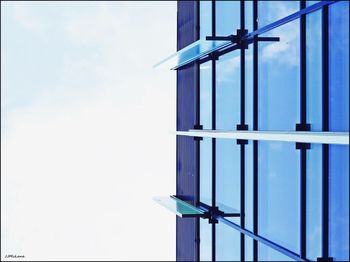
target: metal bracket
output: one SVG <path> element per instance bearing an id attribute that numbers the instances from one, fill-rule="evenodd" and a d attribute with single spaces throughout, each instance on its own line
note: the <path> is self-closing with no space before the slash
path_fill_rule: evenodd
<path id="1" fill-rule="evenodd" d="M 194 125 L 193 129 L 198 130 L 203 130 L 203 125 Z"/>
<path id="2" fill-rule="evenodd" d="M 247 40 L 246 41 L 245 37 L 248 33 L 248 30 L 244 29 L 237 29 L 237 30 L 235 35 L 221 36 L 206 36 L 206 40 L 213 41 L 230 41 L 235 44 L 241 45 L 244 49 L 248 49 L 248 45 L 252 43 L 253 43 L 253 39 Z M 280 41 L 280 37 L 256 37 L 255 39 L 258 41 L 267 42 L 265 41 L 276 42 Z M 216 55 L 213 57 L 215 57 L 217 61 Z"/>
<path id="3" fill-rule="evenodd" d="M 218 223 L 218 221 L 215 217 L 218 215 L 223 216 L 224 214 L 224 212 L 220 211 L 218 207 L 216 206 L 214 207 L 209 207 L 208 214 L 208 223 L 210 224 L 214 224 Z"/>
<path id="4" fill-rule="evenodd" d="M 203 130 L 203 126 L 201 125 L 194 125 L 193 129 L 198 130 Z M 203 137 L 194 137 L 192 138 L 196 141 L 200 141 L 203 140 Z"/>
<path id="5" fill-rule="evenodd" d="M 298 123 L 300 124 L 296 124 L 296 131 L 310 131 L 311 129 L 311 125 L 307 123 Z M 301 143 L 297 142 L 296 145 L 296 149 L 300 150 L 301 149 L 310 149 L 311 146 L 310 143 Z"/>
<path id="6" fill-rule="evenodd" d="M 248 125 L 244 124 L 240 124 L 236 125 L 236 130 L 241 131 L 247 131 L 248 129 Z"/>
<path id="7" fill-rule="evenodd" d="M 238 124 L 237 126 L 236 124 L 236 129 L 240 131 L 247 131 L 248 129 L 248 125 L 244 124 Z M 248 144 L 248 140 L 241 139 L 237 139 L 236 143 L 239 144 Z"/>
<path id="8" fill-rule="evenodd" d="M 333 257 L 319 257 L 318 256 L 317 261 L 333 261 Z"/>
<path id="9" fill-rule="evenodd" d="M 234 43 L 238 42 L 237 41 L 237 36 L 235 35 L 231 35 L 227 36 L 206 36 L 206 40 L 217 41 L 230 41 Z"/>
<path id="10" fill-rule="evenodd" d="M 208 57 L 213 60 L 219 60 L 219 56 L 216 51 L 213 52 L 208 54 Z"/>

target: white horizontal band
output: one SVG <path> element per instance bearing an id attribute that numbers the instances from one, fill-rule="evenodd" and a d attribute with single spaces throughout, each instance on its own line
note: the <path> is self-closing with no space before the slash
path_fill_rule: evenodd
<path id="1" fill-rule="evenodd" d="M 349 132 L 311 132 L 297 131 L 293 132 L 281 131 L 234 131 L 212 130 L 195 130 L 191 129 L 188 131 L 175 131 L 176 135 L 184 136 L 199 137 L 221 138 L 228 139 L 260 140 L 277 141 L 291 142 L 310 143 L 332 144 L 349 145 Z"/>

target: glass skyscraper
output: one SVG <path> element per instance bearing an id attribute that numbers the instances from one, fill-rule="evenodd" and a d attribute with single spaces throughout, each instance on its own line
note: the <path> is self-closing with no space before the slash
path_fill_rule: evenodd
<path id="1" fill-rule="evenodd" d="M 177 260 L 210 261 L 287 261 L 291 260 L 348 261 L 349 257 L 349 1 L 217 1 L 178 1 L 178 27 L 177 44 L 178 52 L 161 62 L 177 72 L 177 174 L 176 196 L 155 199 L 160 203 L 177 213 Z"/>

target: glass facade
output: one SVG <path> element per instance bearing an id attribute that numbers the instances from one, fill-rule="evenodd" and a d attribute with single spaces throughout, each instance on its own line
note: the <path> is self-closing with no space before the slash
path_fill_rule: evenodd
<path id="1" fill-rule="evenodd" d="M 227 130 L 237 130 L 237 125 L 242 123 L 241 110 L 245 111 L 245 123 L 249 130 L 253 130 L 254 117 L 257 124 L 255 130 L 270 131 L 296 131 L 296 124 L 310 124 L 310 129 L 304 131 L 349 131 L 349 2 L 343 1 L 320 9 L 264 33 L 260 37 L 279 37 L 279 42 L 257 41 L 244 50 L 244 68 L 241 67 L 242 52 L 235 50 L 221 56 L 216 60 L 207 62 L 200 67 L 200 119 L 204 129 Z M 237 218 L 227 218 L 250 231 L 275 243 L 303 259 L 315 260 L 324 256 L 323 210 L 323 146 L 318 144 L 310 144 L 308 149 L 296 149 L 296 143 L 260 141 L 253 145 L 252 141 L 242 147 L 233 140 L 206 138 L 200 142 L 201 184 L 205 192 L 212 196 L 212 192 L 207 192 L 212 186 L 212 172 L 215 172 L 216 186 L 216 205 L 222 211 L 221 204 L 241 210 L 241 191 L 244 186 L 244 224 Z M 256 29 L 261 28 L 300 10 L 317 3 L 318 1 L 245 1 L 243 9 L 239 1 L 212 2 L 200 1 L 200 15 L 211 19 L 200 19 L 200 36 L 204 38 L 215 33 L 218 37 L 233 34 L 241 28 L 240 17 L 244 16 L 245 27 L 249 32 L 253 31 L 254 21 L 257 17 Z M 348 146 L 329 146 L 329 223 L 328 256 L 336 260 L 349 260 L 349 187 Z M 245 253 L 243 258 L 247 260 L 267 260 L 294 260 L 273 248 L 260 243 L 254 247 L 253 239 L 245 237 L 243 248 L 239 232 L 219 222 L 216 226 L 216 245 L 212 244 L 213 238 L 200 238 L 200 250 L 206 249 L 206 256 L 198 257 L 201 261 L 216 259 L 220 261 L 241 260 L 241 252 Z M 329 95 L 328 120 L 324 117 L 324 85 L 328 85 Z M 244 150 L 244 185 L 241 185 L 242 174 L 242 150 Z M 325 84 L 323 75 L 328 66 L 329 82 Z M 244 95 L 242 96 L 241 70 L 244 70 Z M 254 84 L 257 92 L 257 101 L 253 101 Z M 258 174 L 256 178 L 256 192 L 254 192 L 254 171 Z M 328 65 L 324 65 L 323 55 L 328 55 Z M 324 129 L 324 121 L 329 121 L 329 130 Z M 328 41 L 328 53 L 324 48 L 324 40 Z M 213 154 L 215 158 L 215 170 L 212 169 Z M 327 14 L 328 25 L 324 25 L 324 18 Z M 215 31 L 210 30 L 214 19 Z M 209 141 L 215 140 L 213 149 Z M 324 26 L 328 26 L 328 36 L 325 30 Z M 254 116 L 254 105 L 258 109 Z M 203 164 L 207 167 L 206 172 L 202 168 Z M 257 194 L 255 204 L 253 194 Z M 214 257 L 212 247 L 216 248 Z M 245 102 L 242 109 L 242 98 Z M 306 154 L 305 159 L 300 156 Z M 205 101 L 202 96 L 208 97 Z M 212 248 L 209 252 L 207 246 Z M 256 164 L 254 168 L 254 156 Z"/>
<path id="2" fill-rule="evenodd" d="M 195 75 L 198 80 L 193 103 L 197 116 L 194 129 L 201 129 L 213 135 L 196 139 L 194 143 L 198 153 L 197 188 L 198 195 L 196 206 L 206 212 L 207 217 L 198 220 L 198 254 L 195 259 L 201 261 L 259 261 L 322 260 L 349 261 L 349 142 L 342 144 L 315 143 L 311 141 L 303 142 L 226 139 L 215 135 L 217 131 L 225 131 L 316 132 L 324 136 L 335 134 L 349 135 L 349 1 L 194 1 L 197 7 L 198 35 L 199 40 L 220 41 L 227 41 L 227 36 L 233 35 L 232 45 L 199 58 L 190 65 L 199 68 Z"/>

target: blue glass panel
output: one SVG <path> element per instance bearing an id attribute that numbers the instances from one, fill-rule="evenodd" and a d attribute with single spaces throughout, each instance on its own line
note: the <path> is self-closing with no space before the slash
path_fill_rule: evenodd
<path id="1" fill-rule="evenodd" d="M 200 122 L 204 129 L 212 129 L 212 62 L 210 61 L 200 65 Z"/>
<path id="2" fill-rule="evenodd" d="M 330 130 L 335 131 L 349 131 L 349 1 L 342 1 L 341 2 L 334 4 L 329 7 L 329 37 L 330 35 L 329 44 L 329 86 L 330 118 Z"/>
<path id="3" fill-rule="evenodd" d="M 222 56 L 218 62 L 217 60 L 216 73 L 216 129 L 229 130 L 235 130 L 236 126 L 239 122 L 240 102 L 240 69 L 239 71 L 240 60 L 239 53 L 235 52 Z M 235 141 L 223 139 L 216 139 L 216 156 L 217 202 L 220 209 L 224 209 L 223 205 L 234 208 L 239 210 L 240 186 L 240 149 Z"/>
<path id="4" fill-rule="evenodd" d="M 217 60 L 216 73 L 216 130 L 236 130 L 236 126 L 240 121 L 240 59 L 239 52 L 233 52 L 222 56 L 218 62 Z"/>
<path id="5" fill-rule="evenodd" d="M 311 124 L 311 131 L 322 131 L 322 37 L 321 33 L 322 29 L 321 22 L 321 12 L 320 10 L 306 16 L 306 69 L 307 91 L 307 122 Z"/>
<path id="6" fill-rule="evenodd" d="M 315 260 L 319 257 L 321 257 L 322 224 L 322 156 L 322 145 L 318 144 L 311 144 L 311 148 L 307 151 L 306 176 L 307 181 L 306 182 L 307 188 L 306 190 L 307 194 L 306 198 L 307 202 L 306 207 L 307 207 L 306 236 L 307 237 L 306 244 L 306 254 L 307 258 L 311 260 Z"/>
<path id="7" fill-rule="evenodd" d="M 212 139 L 210 138 L 203 138 L 203 139 L 200 143 L 200 201 L 206 204 L 211 205 L 212 193 Z"/>
<path id="8" fill-rule="evenodd" d="M 212 34 L 212 7 L 212 2 L 210 1 L 200 1 L 200 39 L 205 39 L 206 36 L 211 36 Z"/>
<path id="9" fill-rule="evenodd" d="M 240 2 L 238 1 L 216 1 L 216 35 L 221 36 L 231 35 L 232 34 L 236 34 L 236 30 L 240 28 Z"/>
<path id="10" fill-rule="evenodd" d="M 306 1 L 306 7 L 310 6 L 316 3 L 321 2 L 319 1 Z"/>
<path id="11" fill-rule="evenodd" d="M 236 144 L 236 140 L 218 139 L 216 141 L 216 184 L 217 188 L 216 192 L 217 196 L 216 195 L 219 208 L 225 211 L 221 204 L 240 210 L 240 146 Z"/>
<path id="12" fill-rule="evenodd" d="M 330 51 L 329 58 L 329 89 L 330 109 L 329 113 L 330 121 L 330 131 L 349 131 L 349 1 L 342 1 L 330 6 L 329 11 L 329 31 L 330 35 L 329 44 Z M 329 152 L 330 186 L 330 254 L 335 260 L 342 261 L 349 259 L 349 146 L 330 146 Z"/>
<path id="13" fill-rule="evenodd" d="M 245 1 L 245 28 L 249 31 L 247 32 L 252 32 L 253 30 L 253 1 Z"/>
<path id="14" fill-rule="evenodd" d="M 219 261 L 239 261 L 240 259 L 240 234 L 239 232 L 223 223 L 218 223 L 216 226 L 216 260 Z"/>
<path id="15" fill-rule="evenodd" d="M 263 244 L 258 243 L 258 260 L 261 261 L 294 261 L 294 260 L 275 250 Z"/>
<path id="16" fill-rule="evenodd" d="M 223 48 L 232 44 L 231 41 L 208 41 L 204 39 L 201 39 L 189 45 L 172 55 L 164 59 L 155 65 L 153 67 L 157 67 L 162 64 L 162 67 L 168 67 L 172 69 L 175 69 L 179 67 L 187 64 L 216 50 Z"/>
<path id="17" fill-rule="evenodd" d="M 259 49 L 259 100 L 258 104 L 259 108 L 259 130 L 276 130 L 295 131 L 295 124 L 299 122 L 300 101 L 300 51 L 299 42 L 300 38 L 299 31 L 299 20 L 285 24 L 261 36 L 276 36 L 280 37 L 280 42 L 259 42 Z"/>
<path id="18" fill-rule="evenodd" d="M 245 52 L 245 120 L 249 130 L 253 130 L 253 45 L 249 45 Z"/>
<path id="19" fill-rule="evenodd" d="M 295 148 L 295 143 L 277 142 L 259 142 L 258 152 L 259 156 L 258 163 L 259 176 L 258 183 L 258 192 L 259 204 L 258 208 L 259 220 L 259 234 L 297 253 L 299 252 L 300 240 L 300 154 Z"/>
<path id="20" fill-rule="evenodd" d="M 252 141 L 248 141 L 248 143 L 245 147 L 245 226 L 248 230 L 253 231 L 253 143 Z"/>
<path id="21" fill-rule="evenodd" d="M 330 247 L 329 251 L 331 256 L 337 261 L 348 261 L 349 257 L 349 184 L 349 146 L 333 145 L 329 147 L 329 153 L 330 187 Z"/>
<path id="22" fill-rule="evenodd" d="M 258 27 L 260 28 L 275 21 L 287 16 L 299 10 L 299 1 L 258 1 Z M 287 31 L 288 34 L 291 31 Z"/>
<path id="23" fill-rule="evenodd" d="M 211 261 L 212 259 L 212 225 L 208 223 L 208 220 L 200 219 L 200 261 Z"/>
<path id="24" fill-rule="evenodd" d="M 321 9 L 306 16 L 306 76 L 307 84 L 307 122 L 311 124 L 311 131 L 322 131 L 322 44 L 322 40 Z M 306 176 L 307 195 L 306 198 L 307 203 L 306 230 L 306 257 L 311 260 L 315 260 L 321 256 L 322 226 L 322 145 L 316 144 L 311 144 L 311 148 L 307 151 Z M 316 1 L 307 1 L 311 3 Z"/>
<path id="25" fill-rule="evenodd" d="M 253 261 L 253 239 L 249 238 L 250 237 L 245 237 L 245 261 Z"/>

